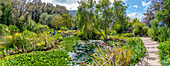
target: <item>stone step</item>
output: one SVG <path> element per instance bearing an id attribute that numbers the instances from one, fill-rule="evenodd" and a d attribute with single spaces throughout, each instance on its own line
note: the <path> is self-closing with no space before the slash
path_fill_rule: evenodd
<path id="1" fill-rule="evenodd" d="M 158 47 L 160 45 L 143 45 L 146 47 Z"/>
<path id="2" fill-rule="evenodd" d="M 155 53 L 159 51 L 157 51 L 148 51 L 148 53 Z"/>
<path id="3" fill-rule="evenodd" d="M 147 37 L 140 37 L 142 40 L 146 49 L 148 52 L 149 53 L 145 53 L 149 55 L 147 56 L 146 56 L 142 59 L 141 60 L 141 61 L 134 65 L 137 66 L 162 66 L 159 61 L 159 59 L 158 55 L 155 54 L 160 50 L 157 48 L 159 45 L 157 42 L 158 41 L 153 41 L 151 38 Z"/>
<path id="4" fill-rule="evenodd" d="M 160 44 L 154 43 L 145 43 L 145 45 L 158 45 Z"/>
<path id="5" fill-rule="evenodd" d="M 158 47 L 146 47 L 146 49 L 153 49 Z"/>
<path id="6" fill-rule="evenodd" d="M 160 60 L 148 60 L 148 65 L 151 66 L 161 66 L 160 62 L 158 61 Z"/>
<path id="7" fill-rule="evenodd" d="M 151 53 L 150 52 L 149 57 L 153 57 L 160 58 L 157 56 L 160 56 L 153 53 Z"/>
<path id="8" fill-rule="evenodd" d="M 148 48 L 145 50 L 150 51 L 160 51 L 156 48 Z"/>
<path id="9" fill-rule="evenodd" d="M 148 60 L 159 60 L 159 57 L 148 57 Z"/>

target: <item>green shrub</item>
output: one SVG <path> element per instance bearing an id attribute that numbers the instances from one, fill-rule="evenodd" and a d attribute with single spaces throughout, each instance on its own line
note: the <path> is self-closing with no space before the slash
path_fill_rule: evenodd
<path id="1" fill-rule="evenodd" d="M 22 36 L 27 37 L 25 38 L 30 38 L 37 37 L 37 34 L 33 32 L 31 32 L 27 30 L 25 30 L 24 32 L 23 30 Z"/>
<path id="2" fill-rule="evenodd" d="M 117 34 L 116 30 L 111 30 L 111 35 L 116 35 Z"/>
<path id="3" fill-rule="evenodd" d="M 66 27 L 60 27 L 61 30 L 63 30 L 67 31 L 69 29 Z"/>
<path id="4" fill-rule="evenodd" d="M 133 34 L 131 33 L 124 33 L 126 34 L 121 34 L 121 37 L 133 37 Z"/>
<path id="5" fill-rule="evenodd" d="M 10 31 L 7 25 L 0 24 L 0 36 L 5 36 L 10 35 Z"/>
<path id="6" fill-rule="evenodd" d="M 141 22 L 137 22 L 133 24 L 135 25 L 132 26 L 133 30 L 133 32 L 135 35 L 139 35 L 142 36 L 147 34 L 148 28 L 149 27 L 145 26 L 147 25 Z"/>
<path id="7" fill-rule="evenodd" d="M 133 65 L 134 63 L 137 63 L 140 60 L 141 57 L 143 57 L 145 55 L 145 51 L 146 51 L 144 44 L 143 44 L 142 40 L 138 37 L 129 38 L 126 40 L 129 46 L 129 48 L 135 47 L 136 45 L 137 47 L 133 49 L 131 53 L 132 53 L 132 57 L 135 57 L 139 53 L 139 55 L 135 58 L 130 61 L 130 66 Z M 138 46 L 137 46 L 138 45 Z"/>
<path id="8" fill-rule="evenodd" d="M 148 33 L 149 37 L 150 37 L 154 40 L 159 40 L 157 41 L 162 42 L 167 41 L 167 40 L 170 36 L 170 29 L 168 27 L 164 26 L 160 26 L 157 21 L 153 20 L 151 23 L 151 27 L 148 31 Z"/>
<path id="9" fill-rule="evenodd" d="M 110 38 L 115 39 L 121 37 L 119 35 L 115 35 L 113 36 L 109 36 Z"/>
<path id="10" fill-rule="evenodd" d="M 63 51 L 65 50 L 60 50 L 59 49 L 55 50 L 51 50 L 46 52 L 47 51 L 37 51 L 29 53 L 27 53 L 16 55 L 6 57 L 2 60 L 0 60 L 0 65 L 5 66 L 18 66 L 22 65 L 31 66 L 38 66 L 36 65 L 41 66 L 52 66 L 50 65 L 55 66 L 67 66 L 68 63 L 70 59 L 67 53 L 68 52 Z"/>
<path id="11" fill-rule="evenodd" d="M 159 42 L 163 42 L 167 40 L 170 36 L 167 35 L 170 34 L 169 32 L 168 34 L 168 28 L 165 26 L 161 27 L 159 27 L 159 30 L 156 30 L 159 32 L 158 37 L 157 37 Z"/>
<path id="12" fill-rule="evenodd" d="M 76 36 L 77 34 L 78 36 L 79 37 L 84 40 L 85 38 L 86 40 L 93 39 L 100 39 L 101 35 L 102 36 L 100 32 L 98 31 L 93 30 L 92 32 L 92 30 L 88 30 L 86 35 L 85 33 L 84 35 L 84 32 L 82 31 L 79 32 L 79 31 L 73 34 Z M 104 34 L 104 33 L 103 32 L 103 34 Z"/>
<path id="13" fill-rule="evenodd" d="M 120 24 L 116 24 L 112 26 L 113 30 L 117 30 L 115 31 L 119 33 L 123 31 L 122 30 L 121 28 L 122 28 Z"/>
<path id="14" fill-rule="evenodd" d="M 18 27 L 13 25 L 10 25 L 9 28 L 11 36 L 12 35 L 19 32 L 20 31 Z"/>
<path id="15" fill-rule="evenodd" d="M 160 45 L 158 46 L 159 52 L 158 52 L 159 53 L 160 61 L 162 63 L 163 66 L 170 65 L 170 40 L 165 42 L 161 42 Z M 170 38 L 169 38 L 170 39 Z"/>
<path id="16" fill-rule="evenodd" d="M 35 33 L 42 33 L 46 31 L 48 31 L 49 27 L 46 25 L 42 25 L 40 24 L 38 25 L 33 29 Z"/>
<path id="17" fill-rule="evenodd" d="M 153 40 L 157 40 L 158 30 L 158 22 L 154 20 L 152 20 L 151 23 L 151 27 L 148 31 L 148 32 L 149 38 L 150 36 Z"/>
<path id="18" fill-rule="evenodd" d="M 50 36 L 50 35 L 45 32 L 38 34 L 38 37 L 37 34 L 29 32 L 30 31 L 24 31 L 24 33 L 20 34 L 22 33 L 17 33 L 12 36 L 4 36 L 3 39 L 4 39 L 3 42 L 6 42 L 1 46 L 6 47 L 8 47 L 4 49 L 6 50 L 10 50 L 10 49 L 14 50 L 15 53 L 21 52 L 19 53 L 28 52 L 40 50 L 47 50 L 52 48 L 55 47 L 53 38 L 51 37 Z M 16 49 L 17 48 L 19 49 Z M 22 51 L 19 51 L 20 50 Z"/>
<path id="19" fill-rule="evenodd" d="M 57 34 L 53 36 L 54 41 L 55 40 L 59 39 L 62 40 L 64 38 L 59 34 Z"/>
<path id="20" fill-rule="evenodd" d="M 33 20 L 31 20 L 27 25 L 27 30 L 31 31 L 35 31 L 33 30 L 38 24 Z"/>

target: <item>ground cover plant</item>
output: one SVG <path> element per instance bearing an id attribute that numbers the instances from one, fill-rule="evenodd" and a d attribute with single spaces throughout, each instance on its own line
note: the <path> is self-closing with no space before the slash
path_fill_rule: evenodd
<path id="1" fill-rule="evenodd" d="M 24 65 L 28 66 L 31 65 L 31 66 L 34 65 L 32 66 L 39 65 L 43 65 L 50 66 L 48 65 L 57 66 L 55 65 L 63 66 L 67 66 L 67 63 L 68 65 L 70 59 L 66 52 L 62 50 L 58 49 L 57 50 L 43 51 L 36 51 L 29 53 L 25 53 L 16 55 L 8 56 L 4 58 L 1 58 L 0 63 L 0 65 L 5 66 L 9 66 Z"/>

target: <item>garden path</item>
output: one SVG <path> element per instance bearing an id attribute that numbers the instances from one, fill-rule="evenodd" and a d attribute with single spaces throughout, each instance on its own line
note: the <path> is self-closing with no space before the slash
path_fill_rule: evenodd
<path id="1" fill-rule="evenodd" d="M 159 61 L 159 58 L 157 54 L 156 54 L 158 50 L 158 48 L 156 48 L 160 45 L 156 42 L 158 41 L 153 41 L 151 38 L 147 37 L 140 37 L 143 41 L 144 45 L 146 48 L 147 53 L 146 51 L 147 56 L 146 56 L 140 59 L 142 60 L 135 65 L 136 66 L 162 66 Z"/>

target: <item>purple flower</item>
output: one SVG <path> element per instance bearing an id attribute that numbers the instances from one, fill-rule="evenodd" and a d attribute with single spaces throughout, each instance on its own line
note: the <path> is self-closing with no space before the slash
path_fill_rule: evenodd
<path id="1" fill-rule="evenodd" d="M 19 49 L 19 52 L 22 52 L 22 49 Z"/>
<path id="2" fill-rule="evenodd" d="M 84 62 L 83 65 L 84 65 L 88 64 Z"/>
<path id="3" fill-rule="evenodd" d="M 15 48 L 16 51 L 18 51 L 17 45 Z"/>

